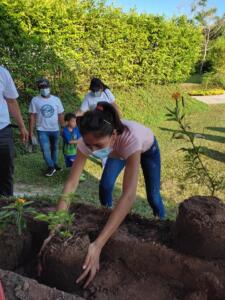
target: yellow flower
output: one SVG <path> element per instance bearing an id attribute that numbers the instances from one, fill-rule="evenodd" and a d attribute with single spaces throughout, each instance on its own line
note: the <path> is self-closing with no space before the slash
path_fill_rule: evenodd
<path id="1" fill-rule="evenodd" d="M 22 198 L 18 198 L 16 201 L 17 204 L 21 204 L 21 205 L 25 203 L 26 201 L 26 200 Z"/>

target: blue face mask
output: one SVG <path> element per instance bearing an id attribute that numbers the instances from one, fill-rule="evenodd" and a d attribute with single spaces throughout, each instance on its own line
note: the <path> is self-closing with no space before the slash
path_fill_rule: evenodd
<path id="1" fill-rule="evenodd" d="M 99 91 L 93 92 L 95 98 L 96 97 L 101 97 L 102 91 L 101 90 Z"/>
<path id="2" fill-rule="evenodd" d="M 40 89 L 40 92 L 41 96 L 46 97 L 48 97 L 50 94 L 50 88 L 44 88 Z"/>
<path id="3" fill-rule="evenodd" d="M 100 149 L 92 152 L 92 155 L 96 157 L 96 158 L 103 159 L 108 157 L 109 155 L 113 150 L 111 147 L 106 147 L 101 149 Z"/>

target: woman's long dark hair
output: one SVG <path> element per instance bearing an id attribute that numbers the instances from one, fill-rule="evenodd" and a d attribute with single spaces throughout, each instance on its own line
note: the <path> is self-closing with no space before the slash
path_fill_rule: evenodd
<path id="1" fill-rule="evenodd" d="M 118 113 L 114 107 L 110 104 L 106 102 L 99 102 L 97 105 L 95 110 L 86 112 L 82 117 L 77 117 L 77 124 L 80 132 L 82 136 L 83 136 L 88 133 L 92 133 L 97 137 L 104 137 L 102 136 L 112 135 L 113 131 L 116 130 L 117 134 L 121 135 L 126 127 L 121 121 Z"/>
<path id="2" fill-rule="evenodd" d="M 90 90 L 93 92 L 97 91 L 101 89 L 104 91 L 107 89 L 109 89 L 109 87 L 102 82 L 99 78 L 93 77 L 95 78 L 92 78 L 90 85 Z"/>

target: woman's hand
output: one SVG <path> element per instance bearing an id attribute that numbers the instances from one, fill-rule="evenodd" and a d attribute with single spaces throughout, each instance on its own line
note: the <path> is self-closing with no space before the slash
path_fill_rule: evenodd
<path id="1" fill-rule="evenodd" d="M 83 272 L 80 276 L 76 281 L 76 283 L 78 283 L 88 276 L 88 277 L 85 283 L 84 288 L 85 288 L 88 286 L 95 276 L 97 272 L 98 270 L 99 272 L 99 262 L 101 251 L 101 247 L 100 247 L 94 242 L 89 245 L 88 253 L 85 260 L 83 267 Z"/>

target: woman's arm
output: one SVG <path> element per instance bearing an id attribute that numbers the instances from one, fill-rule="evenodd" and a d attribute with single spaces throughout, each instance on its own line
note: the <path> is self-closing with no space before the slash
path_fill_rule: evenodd
<path id="1" fill-rule="evenodd" d="M 83 153 L 78 150 L 77 156 L 72 166 L 69 177 L 68 178 L 64 185 L 62 196 L 57 205 L 57 210 L 68 210 L 70 204 L 69 197 L 70 193 L 74 192 L 76 189 L 78 185 L 80 176 L 82 172 L 87 158 Z M 46 247 L 49 243 L 53 237 L 55 233 L 54 231 L 51 231 L 49 236 L 44 241 L 40 250 L 38 254 L 39 257 L 41 257 Z M 39 263 L 38 268 L 38 272 L 40 275 L 42 271 L 42 267 L 40 262 Z"/>
<path id="2" fill-rule="evenodd" d="M 69 177 L 68 178 L 64 185 L 62 196 L 58 203 L 57 208 L 57 210 L 66 210 L 69 208 L 69 204 L 70 204 L 67 198 L 68 197 L 70 193 L 75 192 L 77 188 L 79 182 L 80 176 L 84 168 L 84 167 L 87 157 L 78 149 L 76 158 L 72 166 Z"/>
<path id="3" fill-rule="evenodd" d="M 89 276 L 86 282 L 84 287 L 87 287 L 94 277 L 99 268 L 99 259 L 102 249 L 106 243 L 112 235 L 118 228 L 130 210 L 136 197 L 136 191 L 138 179 L 138 171 L 140 160 L 140 152 L 136 152 L 127 159 L 123 181 L 123 189 L 122 194 L 115 208 L 112 212 L 105 226 L 102 231 L 97 238 L 89 247 L 88 253 L 85 260 L 83 267 L 84 271 L 81 275 L 76 282 L 78 283 L 81 281 L 89 274 Z"/>
<path id="4" fill-rule="evenodd" d="M 75 112 L 76 117 L 83 116 L 84 112 L 80 109 L 79 110 Z"/>

